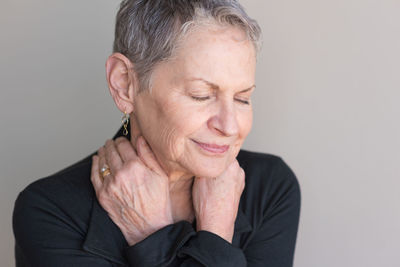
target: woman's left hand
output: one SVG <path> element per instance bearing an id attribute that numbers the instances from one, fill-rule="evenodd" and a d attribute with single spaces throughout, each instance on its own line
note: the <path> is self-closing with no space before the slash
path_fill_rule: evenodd
<path id="1" fill-rule="evenodd" d="M 115 224 L 119 227 L 125 238 L 130 246 L 134 245 L 156 231 L 168 225 L 173 223 L 169 191 L 169 185 L 168 178 L 158 163 L 153 153 L 143 137 L 139 137 L 137 141 L 137 153 L 128 139 L 121 137 L 115 141 L 109 140 L 105 143 L 105 148 L 100 148 L 98 152 L 98 156 L 93 156 L 91 179 L 99 202 L 106 211 Z M 100 169 L 107 164 L 112 172 L 103 178 Z"/>
<path id="2" fill-rule="evenodd" d="M 195 210 L 196 218 L 197 231 L 203 230 L 211 232 L 218 235 L 231 243 L 233 238 L 235 221 L 237 216 L 238 208 L 241 196 L 245 186 L 245 172 L 240 166 L 236 158 L 219 177 L 212 178 L 196 177 L 194 181 L 192 190 L 193 204 Z"/>

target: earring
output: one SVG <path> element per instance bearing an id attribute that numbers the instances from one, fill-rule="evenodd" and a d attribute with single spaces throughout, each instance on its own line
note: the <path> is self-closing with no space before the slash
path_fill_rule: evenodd
<path id="1" fill-rule="evenodd" d="M 128 130 L 129 116 L 126 112 L 125 110 L 124 115 L 122 118 L 123 127 L 124 127 L 123 133 L 126 137 L 128 134 Z"/>

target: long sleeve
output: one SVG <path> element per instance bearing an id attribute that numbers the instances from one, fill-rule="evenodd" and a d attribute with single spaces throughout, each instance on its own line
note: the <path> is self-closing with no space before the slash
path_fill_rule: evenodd
<path id="1" fill-rule="evenodd" d="M 179 251 L 178 256 L 184 259 L 183 263 L 179 266 L 184 267 L 216 266 L 227 267 L 236 267 L 247 266 L 245 256 L 242 250 L 233 246 L 233 245 L 214 233 L 206 231 L 199 231 L 195 237 L 194 237 Z"/>
<path id="2" fill-rule="evenodd" d="M 130 266 L 138 267 L 161 266 L 200 267 L 208 266 L 233 267 L 246 266 L 246 260 L 241 249 L 235 247 L 225 240 L 217 235 L 207 231 L 203 231 L 195 232 L 190 223 L 186 221 L 181 222 L 167 226 L 154 233 L 138 243 L 126 249 L 126 253 Z"/>
<path id="3" fill-rule="evenodd" d="M 293 265 L 293 259 L 299 222 L 301 197 L 299 184 L 295 175 L 282 159 L 278 158 L 277 162 L 272 170 L 266 190 L 267 191 L 265 203 L 263 206 L 263 216 L 260 224 L 254 229 L 254 233 L 248 245 L 244 251 L 247 261 L 247 266 L 256 267 L 260 266 L 275 267 L 289 267 Z"/>
<path id="4" fill-rule="evenodd" d="M 182 247 L 191 237 L 197 235 L 191 224 L 187 221 L 181 221 L 176 223 L 166 226 L 152 234 L 136 244 L 125 249 L 125 254 L 130 266 L 138 267 L 159 266 L 169 266 L 176 258 L 177 253 Z"/>
<path id="5" fill-rule="evenodd" d="M 92 266 L 105 267 L 113 266 L 111 263 L 103 258 L 97 257 L 82 250 L 81 246 L 83 231 L 71 223 L 71 218 L 66 217 L 63 213 L 59 212 L 59 208 L 46 198 L 27 190 L 23 190 L 19 195 L 15 203 L 13 218 L 13 227 L 15 240 L 16 267 L 65 267 L 69 266 L 82 267 Z"/>

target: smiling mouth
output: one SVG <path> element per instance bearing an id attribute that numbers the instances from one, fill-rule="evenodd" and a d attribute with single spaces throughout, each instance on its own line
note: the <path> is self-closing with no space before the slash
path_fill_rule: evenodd
<path id="1" fill-rule="evenodd" d="M 192 141 L 198 145 L 199 147 L 208 152 L 214 153 L 217 154 L 222 154 L 226 152 L 229 148 L 229 145 L 222 145 L 210 144 L 199 142 L 196 141 L 192 139 Z"/>

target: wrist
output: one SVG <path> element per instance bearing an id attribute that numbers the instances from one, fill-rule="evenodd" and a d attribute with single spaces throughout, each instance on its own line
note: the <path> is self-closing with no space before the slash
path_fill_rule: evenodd
<path id="1" fill-rule="evenodd" d="M 199 231 L 207 231 L 219 236 L 227 241 L 227 242 L 232 243 L 233 236 L 234 230 L 234 224 L 227 226 L 224 227 L 211 224 L 203 224 L 199 223 L 198 225 L 197 223 L 196 230 Z"/>
<path id="2" fill-rule="evenodd" d="M 152 234 L 165 227 L 173 223 L 174 222 L 167 221 L 161 222 L 146 230 L 138 233 L 139 232 L 135 232 L 123 231 L 122 232 L 129 246 L 132 246 L 140 242 Z"/>

